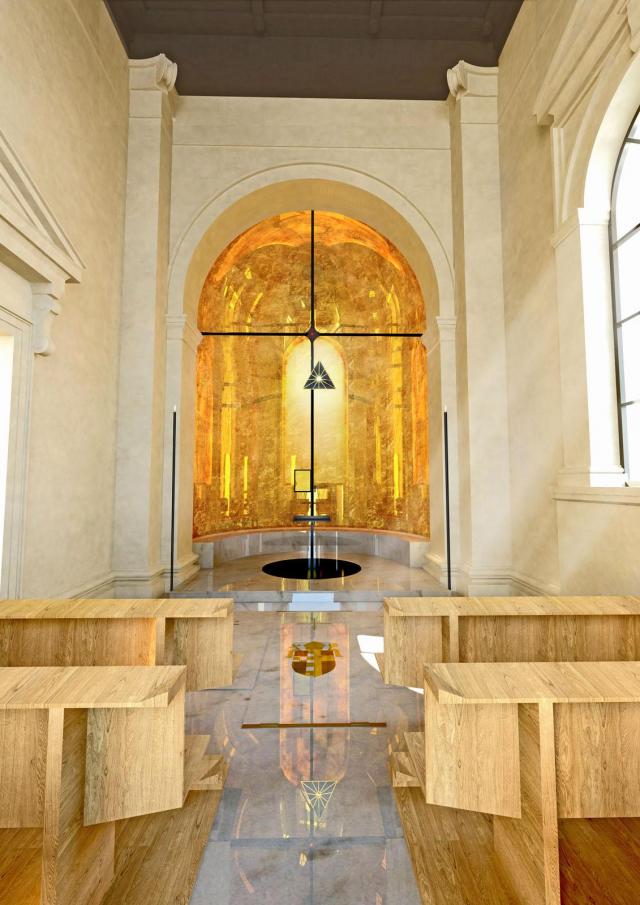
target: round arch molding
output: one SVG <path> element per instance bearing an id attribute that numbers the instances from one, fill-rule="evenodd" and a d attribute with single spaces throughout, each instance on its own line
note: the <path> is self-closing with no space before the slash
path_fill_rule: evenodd
<path id="1" fill-rule="evenodd" d="M 562 319 L 570 316 L 581 329 L 580 341 L 561 350 L 562 386 L 580 389 L 563 408 L 570 413 L 563 420 L 564 461 L 557 480 L 557 499 L 563 499 L 564 488 L 586 487 L 595 488 L 621 487 L 625 483 L 619 436 L 614 336 L 612 312 L 610 243 L 609 232 L 612 186 L 618 158 L 625 136 L 640 105 L 638 82 L 640 75 L 640 54 L 632 55 L 625 47 L 608 59 L 584 108 L 564 174 L 556 159 L 557 209 L 557 230 L 554 238 L 559 311 Z"/>
<path id="2" fill-rule="evenodd" d="M 195 444 L 195 359 L 200 337 L 197 327 L 197 310 L 202 287 L 213 262 L 231 241 L 257 222 L 288 210 L 329 210 L 365 222 L 396 245 L 416 274 L 425 302 L 427 331 L 424 340 L 428 354 L 430 445 L 429 457 L 433 475 L 439 475 L 441 437 L 439 427 L 440 414 L 444 406 L 448 407 L 452 456 L 450 460 L 452 487 L 457 488 L 455 361 L 443 361 L 438 326 L 443 320 L 449 326 L 455 323 L 453 272 L 442 241 L 420 210 L 408 199 L 383 182 L 349 168 L 328 165 L 303 164 L 275 168 L 255 174 L 236 183 L 201 207 L 174 247 L 170 264 L 167 321 L 163 519 L 163 561 L 170 561 L 171 469 L 171 414 L 174 404 L 178 409 L 178 432 L 176 506 L 176 571 L 178 583 L 192 571 L 195 558 L 192 545 L 193 467 Z M 434 481 L 431 494 L 432 549 L 437 553 L 442 545 L 442 487 Z M 454 342 L 446 342 L 448 359 L 455 355 Z M 457 520 L 457 507 L 454 500 L 452 522 Z"/>
<path id="3" fill-rule="evenodd" d="M 452 270 L 441 241 L 429 222 L 408 199 L 381 181 L 344 167 L 320 165 L 299 165 L 271 169 L 240 181 L 206 204 L 195 217 L 177 244 L 170 266 L 168 314 L 183 315 L 194 322 L 200 292 L 211 263 L 234 238 L 255 223 L 286 210 L 326 209 L 363 221 L 393 242 L 404 255 L 418 278 L 427 306 L 427 318 L 454 316 L 454 295 Z"/>

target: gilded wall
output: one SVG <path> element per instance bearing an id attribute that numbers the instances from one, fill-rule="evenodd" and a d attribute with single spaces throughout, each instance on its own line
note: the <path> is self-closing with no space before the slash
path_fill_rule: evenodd
<path id="1" fill-rule="evenodd" d="M 205 337 L 198 350 L 196 444 L 194 490 L 194 537 L 233 529 L 289 526 L 294 515 L 308 512 L 308 495 L 294 492 L 295 470 L 310 467 L 310 392 L 303 387 L 310 370 L 310 341 L 303 335 L 310 325 L 310 211 L 281 214 L 255 225 L 232 242 L 213 265 L 202 290 L 198 328 L 204 332 L 236 332 L 248 335 Z M 397 248 L 365 224 L 334 213 L 315 212 L 315 305 L 317 329 L 324 335 L 315 341 L 315 359 L 323 362 L 336 388 L 315 392 L 315 459 L 318 513 L 331 515 L 331 527 L 386 528 L 428 536 L 429 530 L 426 354 L 420 338 L 375 335 L 424 332 L 424 302 L 415 276 Z M 272 331 L 291 333 L 285 336 L 255 335 Z"/>

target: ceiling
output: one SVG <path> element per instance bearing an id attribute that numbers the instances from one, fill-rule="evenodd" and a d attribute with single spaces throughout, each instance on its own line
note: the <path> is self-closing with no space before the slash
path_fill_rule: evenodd
<path id="1" fill-rule="evenodd" d="M 461 59 L 477 65 L 494 66 L 523 0 L 105 0 L 131 57 L 146 58 L 162 52 L 178 64 L 177 90 L 184 95 L 413 99 L 444 99 L 447 95 L 446 70 Z"/>

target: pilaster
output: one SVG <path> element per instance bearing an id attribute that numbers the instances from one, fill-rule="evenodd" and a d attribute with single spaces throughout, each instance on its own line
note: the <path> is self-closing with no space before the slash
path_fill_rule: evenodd
<path id="1" fill-rule="evenodd" d="M 114 569 L 116 579 L 134 574 L 140 582 L 140 594 L 154 595 L 163 591 L 160 542 L 161 537 L 164 419 L 165 327 L 169 254 L 169 226 L 174 88 L 177 66 L 161 54 L 149 60 L 130 60 L 130 103 L 128 173 L 125 225 L 120 357 L 116 491 L 115 496 Z"/>
<path id="2" fill-rule="evenodd" d="M 437 331 L 434 342 L 428 343 L 426 333 L 422 338 L 429 360 L 437 355 L 437 364 L 429 367 L 430 383 L 430 399 L 439 401 L 440 407 L 431 409 L 429 415 L 432 520 L 430 548 L 425 569 L 446 585 L 446 553 L 445 491 L 443 419 L 444 410 L 448 413 L 450 507 L 449 512 L 450 524 L 452 574 L 453 590 L 460 590 L 460 559 L 461 555 L 460 532 L 459 456 L 458 405 L 456 362 L 456 332 L 457 318 L 453 316 L 435 316 Z M 439 394 L 432 385 L 436 372 L 439 383 Z M 442 518 L 435 522 L 441 512 Z"/>
<path id="3" fill-rule="evenodd" d="M 558 487 L 614 487 L 624 485 L 625 477 L 620 462 L 620 456 L 615 385 L 611 378 L 615 368 L 609 249 L 609 213 L 580 210 L 557 232 L 552 241 L 555 248 L 559 331 L 563 438 L 563 465 L 557 479 Z"/>
<path id="4" fill-rule="evenodd" d="M 175 569 L 174 581 L 176 587 L 198 570 L 197 555 L 193 553 L 193 542 L 192 505 L 180 505 L 183 500 L 191 501 L 193 497 L 193 466 L 195 450 L 196 368 L 197 349 L 203 337 L 189 316 L 182 315 L 166 315 L 167 352 L 166 357 L 166 385 L 164 451 L 162 558 L 165 564 L 170 562 L 172 434 L 172 414 L 175 406 L 177 417 L 176 482 Z M 185 423 L 184 419 L 190 419 L 190 426 Z"/>
<path id="5" fill-rule="evenodd" d="M 498 123 L 498 70 L 494 67 L 477 67 L 461 61 L 448 74 L 452 139 L 455 257 L 458 325 L 456 336 L 460 428 L 459 426 L 461 558 L 471 592 L 474 573 L 489 571 L 498 574 L 511 566 L 509 448 L 508 437 L 505 317 L 504 313 Z"/>

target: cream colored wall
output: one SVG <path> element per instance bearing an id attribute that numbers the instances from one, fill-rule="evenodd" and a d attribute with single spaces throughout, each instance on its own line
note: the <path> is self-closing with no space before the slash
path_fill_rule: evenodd
<path id="1" fill-rule="evenodd" d="M 572 1 L 558 0 L 546 4 L 526 0 L 501 55 L 499 69 L 499 119 L 503 239 L 505 314 L 507 330 L 507 349 L 510 473 L 512 518 L 512 551 L 514 571 L 524 580 L 545 588 L 558 584 L 557 525 L 552 489 L 561 465 L 561 437 L 557 315 L 554 254 L 550 239 L 554 231 L 553 207 L 552 156 L 549 130 L 538 126 L 532 112 L 549 46 L 559 38 L 562 18 Z"/>
<path id="2" fill-rule="evenodd" d="M 580 258 L 562 238 L 571 231 L 567 216 L 577 221 L 577 209 L 561 211 L 562 181 L 565 177 L 557 150 L 561 140 L 569 150 L 595 127 L 588 118 L 603 100 L 588 93 L 572 111 L 550 125 L 539 125 L 534 113 L 542 85 L 550 97 L 549 74 L 553 59 L 568 26 L 578 33 L 585 11 L 579 0 L 525 0 L 499 62 L 499 112 L 505 303 L 507 334 L 511 499 L 515 589 L 575 593 L 637 593 L 640 576 L 637 553 L 640 542 L 640 511 L 636 492 L 629 488 L 570 487 L 578 482 L 578 471 L 569 455 L 573 438 L 566 426 L 587 417 L 586 406 L 579 410 L 582 388 L 587 379 L 584 370 L 567 371 L 565 360 L 568 355 L 585 362 L 582 298 L 568 298 L 563 286 L 581 286 Z M 622 37 L 611 41 L 605 71 L 623 70 L 629 55 L 628 34 L 619 4 L 603 3 L 591 12 L 609 14 L 608 28 L 621 30 Z M 557 83 L 558 107 L 569 108 L 570 91 L 580 91 L 580 84 L 567 85 L 568 72 Z M 584 138 L 570 176 L 577 186 L 591 147 Z M 607 86 L 607 77 L 599 77 L 594 94 Z M 558 136 L 555 171 L 553 140 L 554 126 Z M 560 234 L 558 252 L 554 251 L 554 234 Z M 589 435 L 581 439 L 588 457 Z M 554 181 L 559 200 L 554 209 Z M 598 425 L 590 424 L 591 433 L 598 431 Z M 585 204 L 576 192 L 577 205 Z M 563 278 L 556 287 L 560 267 Z"/>
<path id="3" fill-rule="evenodd" d="M 34 357 L 22 594 L 27 597 L 66 595 L 95 589 L 102 581 L 110 581 L 112 540 L 117 369 L 128 106 L 128 74 L 126 54 L 101 0 L 3 0 L 0 66 L 0 121 L 4 134 L 86 265 L 80 284 L 67 287 L 54 329 L 55 353 L 48 357 Z"/>
<path id="4" fill-rule="evenodd" d="M 261 191 L 273 190 L 268 204 L 275 204 L 279 182 L 282 186 L 280 205 L 267 214 L 314 202 L 314 206 L 334 209 L 365 220 L 397 243 L 417 271 L 426 297 L 428 311 L 426 344 L 430 352 L 432 483 L 442 480 L 441 458 L 435 445 L 440 443 L 440 339 L 435 315 L 454 313 L 451 286 L 452 251 L 450 133 L 447 105 L 443 102 L 180 97 L 174 122 L 171 229 L 172 285 L 177 286 L 178 304 L 170 292 L 170 313 L 174 317 L 183 312 L 193 319 L 201 284 L 216 254 L 211 251 L 197 284 L 184 272 L 185 246 L 208 208 L 219 208 L 202 227 L 198 240 L 214 221 L 221 224 L 229 212 L 246 205 L 247 211 L 240 214 L 238 232 L 265 216 Z M 440 258 L 426 269 L 405 243 L 403 231 L 395 232 L 394 217 L 398 219 L 399 200 L 413 215 L 413 242 L 423 228 Z M 432 496 L 432 550 L 439 564 L 443 559 L 442 489 L 435 485 Z M 188 556 L 179 537 L 191 535 L 189 507 L 179 504 L 178 559 Z M 167 398 L 178 397 L 171 383 L 178 379 L 169 363 Z M 385 223 L 380 221 L 381 199 L 389 197 L 391 206 Z M 192 493 L 188 471 L 179 497 Z M 221 231 L 218 253 L 233 236 Z M 448 275 L 435 286 L 433 267 Z M 187 444 L 178 458 L 190 457 L 192 444 Z M 184 436 L 190 436 L 184 418 L 193 418 L 186 409 L 183 418 Z M 183 373 L 181 385 L 190 379 Z M 193 254 L 199 261 L 200 247 Z"/>
<path id="5" fill-rule="evenodd" d="M 451 253 L 449 130 L 446 104 L 438 102 L 404 101 L 184 97 L 179 100 L 174 132 L 171 235 L 172 253 L 196 216 L 211 199 L 248 178 L 261 175 L 264 186 L 276 181 L 278 168 L 319 164 L 336 167 L 336 179 L 351 183 L 350 172 L 360 172 L 381 181 L 403 195 L 431 225 L 449 258 Z"/>

